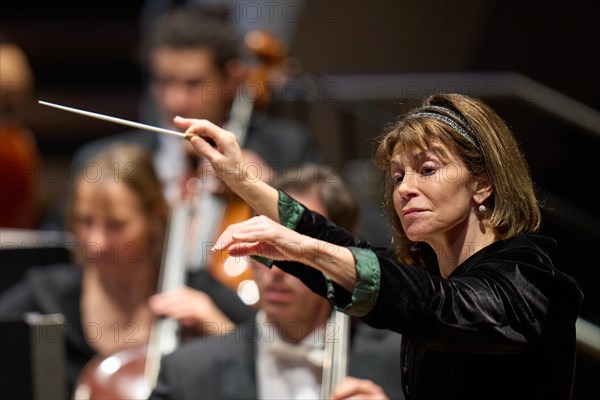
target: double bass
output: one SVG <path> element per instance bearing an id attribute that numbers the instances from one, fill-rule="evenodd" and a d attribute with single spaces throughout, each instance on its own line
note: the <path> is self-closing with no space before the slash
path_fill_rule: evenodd
<path id="1" fill-rule="evenodd" d="M 187 270 L 190 265 L 208 265 L 209 270 L 214 277 L 234 291 L 243 280 L 251 279 L 250 268 L 235 275 L 227 274 L 224 255 L 217 254 L 207 259 L 206 245 L 213 242 L 218 235 L 227 225 L 251 217 L 251 209 L 240 199 L 233 196 L 219 196 L 204 187 L 193 196 L 184 199 L 171 208 L 157 288 L 158 293 L 175 289 L 185 284 Z M 130 347 L 105 357 L 98 355 L 88 362 L 78 377 L 74 393 L 74 400 L 122 399 L 127 400 L 147 398 L 157 383 L 161 358 L 176 349 L 181 342 L 181 332 L 178 322 L 170 318 L 161 317 L 154 321 L 147 343 Z M 254 89 L 240 92 L 233 104 L 229 118 L 224 128 L 236 133 L 240 144 L 244 142 L 253 109 L 258 106 L 265 107 L 269 100 L 269 93 L 266 82 L 261 79 L 268 79 L 270 70 L 283 60 L 283 47 L 277 39 L 265 32 L 255 31 L 247 35 L 246 43 L 261 61 L 250 75 L 246 88 L 250 86 Z M 201 246 L 191 246 L 195 243 Z"/>

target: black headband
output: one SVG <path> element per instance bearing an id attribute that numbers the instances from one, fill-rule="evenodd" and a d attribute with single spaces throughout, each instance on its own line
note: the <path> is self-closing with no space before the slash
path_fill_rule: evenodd
<path id="1" fill-rule="evenodd" d="M 480 148 L 474 131 L 470 126 L 468 122 L 464 117 L 453 110 L 446 107 L 430 105 L 422 108 L 417 109 L 409 114 L 406 118 L 407 119 L 425 116 L 431 117 L 446 124 L 454 129 L 474 146 Z"/>

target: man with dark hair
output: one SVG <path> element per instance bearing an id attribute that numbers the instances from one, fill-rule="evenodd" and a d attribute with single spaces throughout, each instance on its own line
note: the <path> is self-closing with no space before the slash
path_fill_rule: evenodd
<path id="1" fill-rule="evenodd" d="M 250 56 L 243 40 L 231 25 L 212 14 L 206 14 L 205 8 L 188 5 L 173 8 L 158 18 L 152 28 L 146 32 L 142 45 L 144 68 L 148 76 L 150 93 L 142 107 L 142 119 L 147 123 L 173 129 L 172 118 L 177 116 L 207 119 L 216 124 L 235 123 L 245 131 L 244 150 L 276 171 L 281 171 L 291 163 L 295 164 L 318 159 L 307 130 L 300 122 L 275 117 L 255 108 L 240 114 L 250 116 L 239 118 L 235 106 L 252 105 L 251 92 L 244 86 L 250 74 Z M 153 151 L 157 170 L 165 188 L 165 192 L 170 202 L 179 199 L 182 177 L 190 170 L 189 144 L 176 137 L 145 132 L 128 132 L 118 137 L 142 143 Z M 91 156 L 115 138 L 111 137 L 97 140 L 85 145 L 78 151 L 73 160 L 75 165 L 84 165 Z"/>

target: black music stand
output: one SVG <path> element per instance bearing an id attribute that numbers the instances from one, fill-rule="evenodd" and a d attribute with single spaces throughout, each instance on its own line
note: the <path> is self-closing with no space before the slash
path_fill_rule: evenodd
<path id="1" fill-rule="evenodd" d="M 7 399 L 39 400 L 66 399 L 67 389 L 67 382 L 65 352 L 65 342 L 63 330 L 64 317 L 60 314 L 41 315 L 37 314 L 27 314 L 20 317 L 4 317 L 0 322 L 0 393 Z"/>
<path id="2" fill-rule="evenodd" d="M 0 233 L 0 293 L 13 284 L 21 280 L 30 267 L 72 262 L 72 251 L 77 242 L 73 235 L 68 232 L 60 231 L 45 231 L 1 228 Z"/>

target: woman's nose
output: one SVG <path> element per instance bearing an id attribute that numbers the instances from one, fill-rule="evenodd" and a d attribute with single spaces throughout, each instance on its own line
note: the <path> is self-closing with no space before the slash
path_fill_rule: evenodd
<path id="1" fill-rule="evenodd" d="M 404 198 L 410 197 L 415 194 L 418 186 L 418 175 L 414 172 L 406 172 L 401 182 L 398 187 L 399 194 Z"/>
<path id="2" fill-rule="evenodd" d="M 88 242 L 101 249 L 105 248 L 107 241 L 107 237 L 104 229 L 103 229 L 99 227 L 95 227 L 90 230 L 90 233 L 88 237 Z"/>

